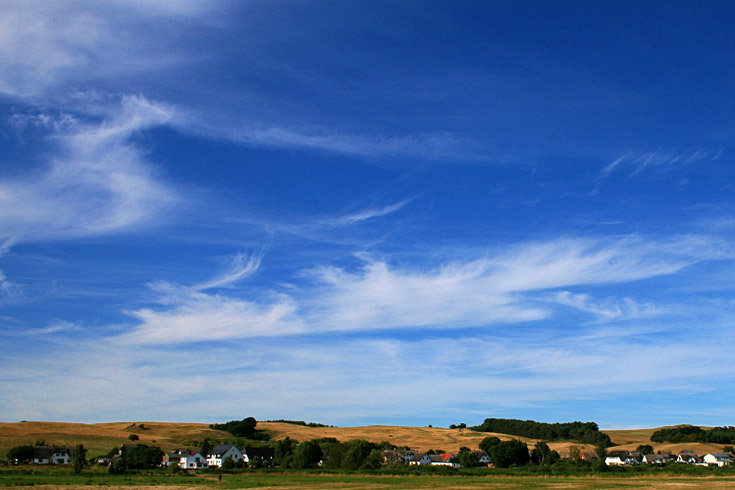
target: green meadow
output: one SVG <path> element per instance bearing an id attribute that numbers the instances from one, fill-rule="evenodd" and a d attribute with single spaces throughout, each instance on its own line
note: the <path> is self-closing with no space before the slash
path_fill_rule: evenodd
<path id="1" fill-rule="evenodd" d="M 334 474 L 319 472 L 268 472 L 252 471 L 236 473 L 194 472 L 175 474 L 161 470 L 114 475 L 102 468 L 85 469 L 79 474 L 73 474 L 69 468 L 57 467 L 41 468 L 29 466 L 0 468 L 0 486 L 20 488 L 83 488 L 122 487 L 176 489 L 216 488 L 229 489 L 261 488 L 284 489 L 432 489 L 436 488 L 461 489 L 491 488 L 496 489 L 540 488 L 559 489 L 620 489 L 627 488 L 702 489 L 735 488 L 735 474 L 712 474 L 705 476 L 683 476 L 667 474 L 637 475 L 628 474 L 569 476 L 491 474 L 475 475 L 442 475 Z"/>

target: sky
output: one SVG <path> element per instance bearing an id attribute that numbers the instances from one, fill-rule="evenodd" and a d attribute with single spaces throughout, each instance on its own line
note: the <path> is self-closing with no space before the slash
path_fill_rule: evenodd
<path id="1" fill-rule="evenodd" d="M 731 373 L 735 335 L 735 34 L 732 2 L 464 1 L 26 1 L 4 0 L 0 5 L 0 421 L 38 420 L 80 422 L 139 421 L 221 422 L 241 418 L 306 420 L 342 426 L 479 424 L 487 417 L 530 419 L 547 422 L 594 421 L 604 428 L 654 427 L 673 424 L 734 425 L 735 381 Z"/>

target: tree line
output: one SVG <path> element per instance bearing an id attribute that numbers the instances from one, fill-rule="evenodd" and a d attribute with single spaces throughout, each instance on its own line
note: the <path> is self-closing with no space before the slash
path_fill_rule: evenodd
<path id="1" fill-rule="evenodd" d="M 478 426 L 468 427 L 472 430 L 482 432 L 491 432 L 545 440 L 572 440 L 580 442 L 608 447 L 612 445 L 610 437 L 600 431 L 596 423 L 590 422 L 548 423 L 538 422 L 531 420 L 488 418 Z"/>
<path id="2" fill-rule="evenodd" d="M 660 429 L 654 432 L 651 437 L 651 441 L 660 443 L 667 442 L 671 443 L 692 442 L 698 442 L 724 444 L 735 444 L 735 427 L 730 426 L 722 427 L 716 427 L 707 430 L 696 426 L 688 425 L 680 425 L 672 428 Z"/>

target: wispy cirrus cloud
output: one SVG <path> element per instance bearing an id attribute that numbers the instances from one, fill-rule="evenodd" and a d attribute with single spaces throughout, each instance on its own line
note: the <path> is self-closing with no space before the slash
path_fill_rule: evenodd
<path id="1" fill-rule="evenodd" d="M 266 337 L 329 332 L 395 329 L 476 327 L 520 323 L 548 318 L 554 313 L 549 306 L 549 290 L 564 288 L 628 282 L 676 273 L 695 263 L 733 256 L 727 245 L 703 237 L 682 237 L 663 242 L 628 239 L 608 243 L 587 239 L 569 239 L 518 245 L 480 258 L 452 261 L 433 269 L 393 267 L 386 261 L 363 256 L 364 265 L 355 271 L 327 265 L 302 272 L 303 282 L 285 294 L 272 292 L 256 299 L 251 294 L 244 300 L 236 290 L 233 295 L 207 294 L 204 290 L 159 284 L 161 308 L 132 311 L 127 313 L 139 321 L 125 337 L 127 341 L 141 343 L 189 342 L 210 339 Z M 604 305 L 593 302 L 588 296 L 562 292 L 550 297 L 556 302 L 577 308 L 607 320 L 653 314 L 657 311 L 653 305 L 641 305 L 630 299 Z"/>
<path id="2" fill-rule="evenodd" d="M 599 178 L 606 178 L 613 172 L 622 168 L 626 168 L 631 169 L 628 177 L 632 177 L 649 168 L 669 168 L 689 164 L 700 161 L 715 161 L 722 157 L 724 149 L 721 148 L 717 150 L 707 150 L 699 149 L 693 152 L 671 153 L 655 151 L 640 153 L 631 153 L 619 157 L 602 169 Z"/>
<path id="3" fill-rule="evenodd" d="M 411 202 L 411 199 L 405 199 L 389 205 L 381 207 L 366 208 L 354 213 L 345 215 L 330 219 L 320 221 L 320 224 L 337 227 L 342 226 L 347 226 L 359 223 L 368 220 L 381 217 L 395 212 L 401 209 L 406 205 Z"/>
<path id="4" fill-rule="evenodd" d="M 97 123 L 65 118 L 63 124 L 34 116 L 32 122 L 39 123 L 51 130 L 48 140 L 58 150 L 41 169 L 25 174 L 0 179 L 0 205 L 5 211 L 0 217 L 0 238 L 17 242 L 70 238 L 120 231 L 149 223 L 178 199 L 175 191 L 156 177 L 143 150 L 130 141 L 131 136 L 144 129 L 165 123 L 170 118 L 171 110 L 140 96 L 125 96 L 109 118 Z"/>
<path id="5" fill-rule="evenodd" d="M 261 251 L 250 255 L 237 254 L 233 259 L 228 269 L 214 278 L 193 287 L 195 291 L 202 291 L 215 288 L 230 287 L 237 282 L 256 272 L 260 265 L 266 250 L 262 249 Z"/>
<path id="6" fill-rule="evenodd" d="M 389 135 L 337 131 L 331 128 L 311 128 L 307 129 L 273 126 L 261 129 L 242 125 L 242 120 L 229 123 L 221 121 L 210 124 L 203 124 L 204 118 L 192 114 L 186 115 L 182 113 L 175 123 L 180 130 L 206 136 L 211 138 L 227 140 L 250 146 L 289 149 L 313 150 L 364 157 L 390 157 L 399 156 L 431 160 L 446 159 L 454 159 L 474 161 L 488 161 L 487 153 L 483 152 L 480 144 L 467 137 L 444 131 Z"/>
<path id="7" fill-rule="evenodd" d="M 598 301 L 588 294 L 576 294 L 569 291 L 560 291 L 551 296 L 549 300 L 559 304 L 571 307 L 592 314 L 602 321 L 626 320 L 649 317 L 664 313 L 664 309 L 652 304 L 641 303 L 631 298 L 613 299 Z"/>
<path id="8" fill-rule="evenodd" d="M 0 63 L 4 68 L 0 73 L 0 93 L 13 97 L 34 98 L 44 94 L 56 97 L 76 83 L 86 84 L 91 80 L 112 79 L 146 71 L 159 70 L 164 66 L 181 62 L 181 58 L 173 56 L 166 50 L 167 40 L 156 31 L 161 22 L 173 23 L 177 19 L 201 19 L 210 4 L 198 1 L 172 2 L 165 0 L 153 1 L 142 4 L 122 2 L 110 2 L 95 4 L 79 1 L 55 2 L 7 0 L 0 7 Z"/>

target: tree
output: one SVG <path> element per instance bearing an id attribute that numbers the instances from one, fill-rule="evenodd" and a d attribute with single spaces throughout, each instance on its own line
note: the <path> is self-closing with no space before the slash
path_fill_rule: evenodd
<path id="1" fill-rule="evenodd" d="M 457 463 L 466 468 L 477 466 L 479 462 L 479 457 L 467 447 L 461 447 L 459 453 L 455 458 Z"/>
<path id="2" fill-rule="evenodd" d="M 300 443 L 295 447 L 293 455 L 292 466 L 295 468 L 316 468 L 322 457 L 322 452 L 318 442 L 311 440 L 313 441 L 304 441 Z"/>
<path id="3" fill-rule="evenodd" d="M 275 463 L 281 466 L 286 467 L 290 466 L 292 461 L 295 448 L 298 443 L 287 436 L 285 439 L 277 441 L 274 454 Z"/>
<path id="4" fill-rule="evenodd" d="M 572 461 L 577 462 L 580 460 L 581 450 L 578 446 L 570 446 L 569 451 L 569 457 Z"/>
<path id="5" fill-rule="evenodd" d="M 497 437 L 493 436 L 489 436 L 484 438 L 479 445 L 480 450 L 484 451 L 489 454 L 492 447 L 500 443 L 502 441 Z"/>
<path id="6" fill-rule="evenodd" d="M 342 467 L 348 469 L 355 470 L 360 468 L 368 457 L 372 450 L 376 448 L 375 444 L 360 439 L 359 439 L 348 442 L 348 448 L 344 456 Z"/>
<path id="7" fill-rule="evenodd" d="M 596 448 L 596 453 L 599 458 L 592 462 L 592 469 L 596 471 L 607 471 L 607 466 L 605 462 L 606 456 L 607 458 L 607 453 L 606 446 L 600 443 Z"/>
<path id="8" fill-rule="evenodd" d="M 235 463 L 232 457 L 228 456 L 222 463 L 222 468 L 226 470 L 230 470 L 235 468 Z"/>
<path id="9" fill-rule="evenodd" d="M 127 450 L 123 455 L 124 467 L 131 469 L 143 469 L 154 468 L 160 465 L 163 457 L 163 453 L 161 449 L 157 447 L 151 447 L 141 444 Z"/>
<path id="10" fill-rule="evenodd" d="M 641 454 L 641 456 L 649 454 L 653 454 L 654 450 L 654 448 L 650 445 L 639 445 L 635 450 Z"/>
<path id="11" fill-rule="evenodd" d="M 34 456 L 34 447 L 29 445 L 22 445 L 13 447 L 7 452 L 7 458 L 12 462 L 24 463 L 33 460 Z"/>
<path id="12" fill-rule="evenodd" d="M 502 441 L 491 448 L 490 455 L 492 461 L 495 466 L 499 468 L 504 468 L 512 466 L 519 466 L 527 464 L 531 458 L 526 443 L 514 439 L 509 441 Z"/>
<path id="13" fill-rule="evenodd" d="M 559 455 L 556 451 L 551 450 L 545 442 L 540 441 L 536 443 L 531 455 L 531 460 L 534 464 L 548 466 L 557 462 L 561 459 Z"/>
<path id="14" fill-rule="evenodd" d="M 82 444 L 78 444 L 73 450 L 72 455 L 73 473 L 76 474 L 80 473 L 82 469 L 86 462 L 86 453 L 87 451 Z"/>
<path id="15" fill-rule="evenodd" d="M 235 420 L 227 422 L 223 424 L 210 424 L 210 428 L 212 429 L 225 431 L 237 437 L 242 437 L 251 438 L 255 436 L 256 432 L 255 428 L 257 424 L 256 418 L 248 417 L 239 421 Z"/>
<path id="16" fill-rule="evenodd" d="M 130 434 L 128 437 L 128 439 L 132 441 L 136 441 L 139 440 L 139 436 L 135 434 Z"/>
<path id="17" fill-rule="evenodd" d="M 207 437 L 202 441 L 200 449 L 202 455 L 206 458 L 209 454 L 212 448 L 214 447 L 210 438 L 208 437 Z"/>
<path id="18" fill-rule="evenodd" d="M 383 461 L 382 451 L 378 448 L 374 448 L 369 454 L 361 466 L 362 469 L 378 469 L 382 467 Z"/>

